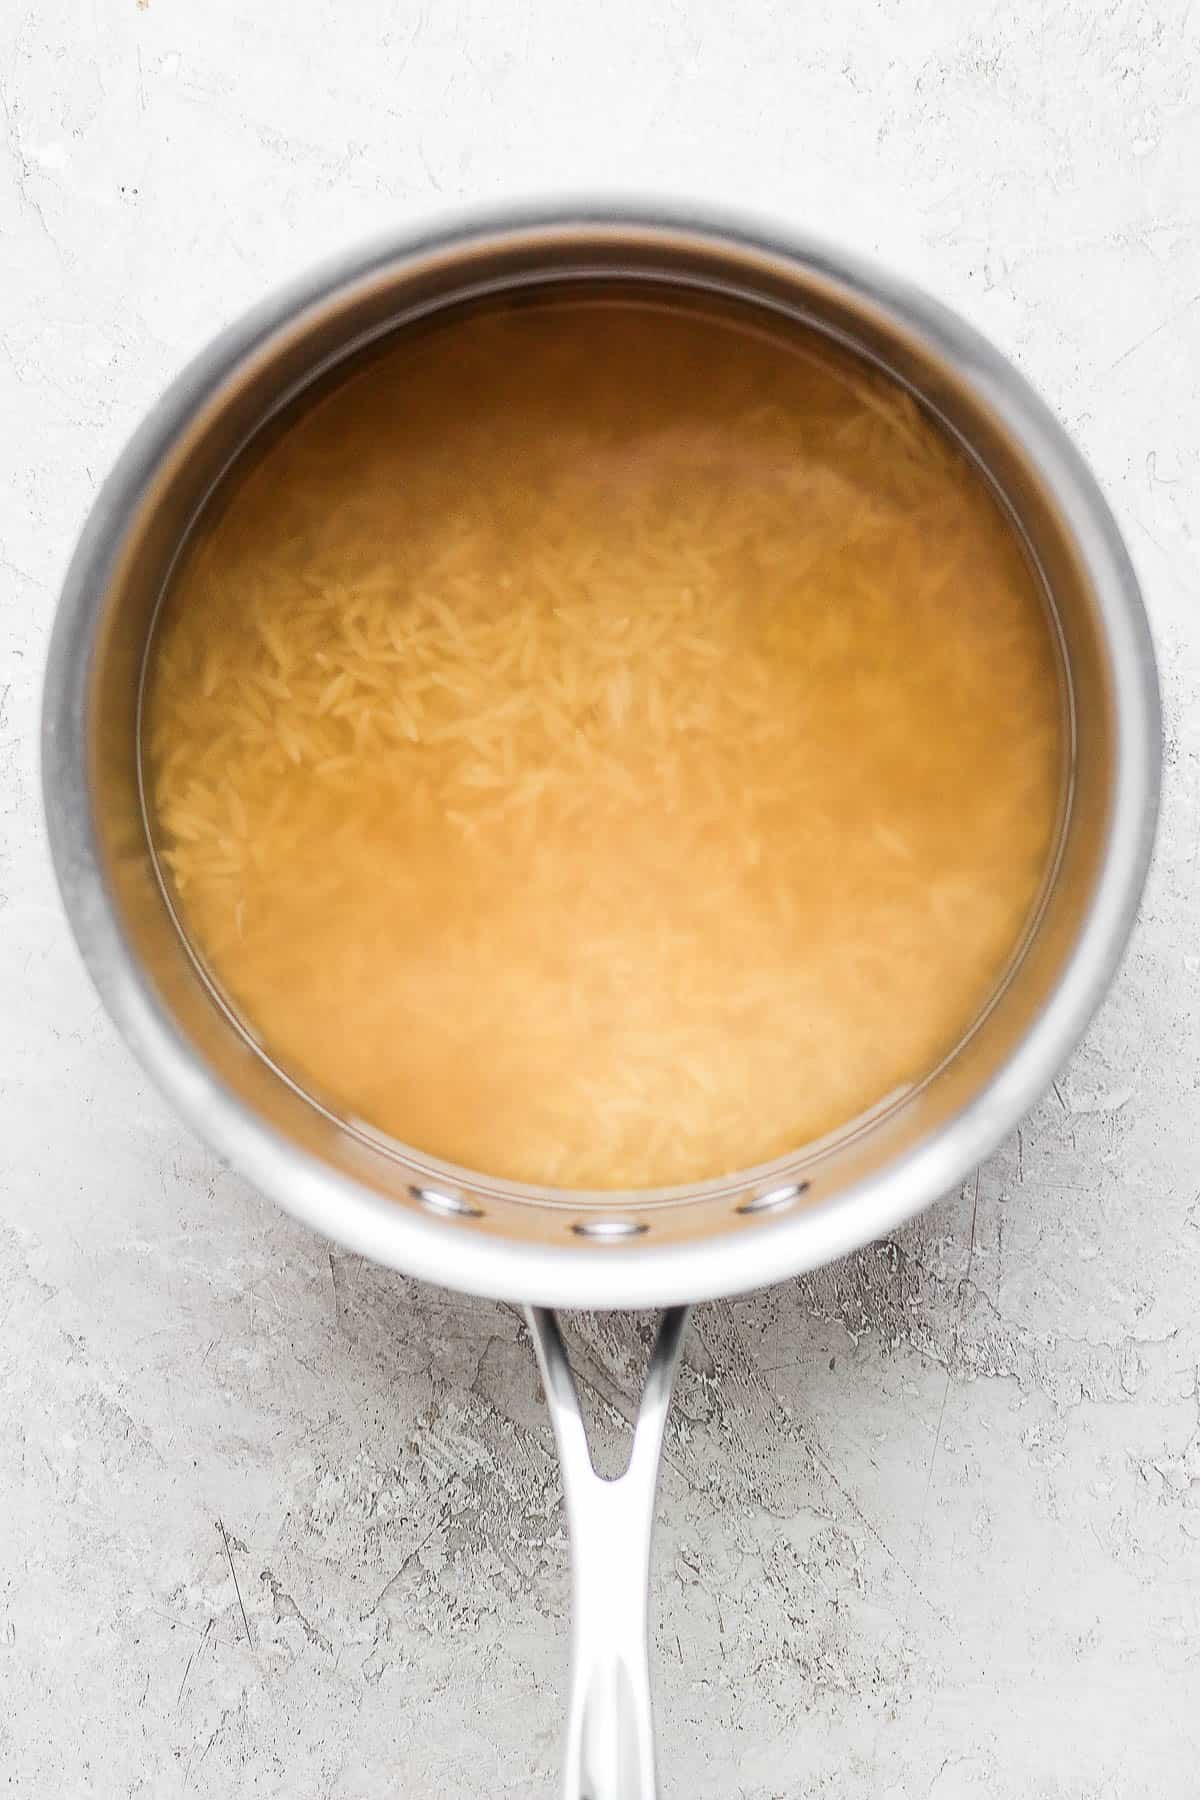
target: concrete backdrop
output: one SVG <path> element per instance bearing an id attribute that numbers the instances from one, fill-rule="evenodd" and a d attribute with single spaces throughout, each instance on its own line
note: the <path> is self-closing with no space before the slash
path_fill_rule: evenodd
<path id="1" fill-rule="evenodd" d="M 232 3 L 227 0 L 5 0 L 0 35 L 0 1789 L 25 1797 L 249 1795 L 327 1800 L 551 1794 L 556 1778 L 568 1584 L 557 1474 L 528 1344 L 514 1312 L 408 1283 L 329 1248 L 224 1173 L 167 1112 L 113 1036 L 64 931 L 42 842 L 35 751 L 38 687 L 58 579 L 99 479 L 152 398 L 219 325 L 297 269 L 359 235 L 466 200 L 576 186 L 671 190 L 764 208 L 888 260 L 955 304 L 1014 358 L 1074 431 L 1114 502 L 1145 584 L 1162 661 L 1168 724 L 1164 827 L 1143 919 L 1115 993 L 1057 1088 L 974 1180 L 899 1236 L 817 1276 L 699 1314 L 689 1341 L 663 1488 L 654 1601 L 665 1792 L 688 1799 L 1171 1800 L 1200 1790 L 1200 1153 L 1197 1124 L 1200 359 L 1200 6 L 1127 1 L 689 0 Z M 577 1321 L 573 1339 L 602 1413 L 615 1422 L 636 1387 L 636 1321 Z"/>

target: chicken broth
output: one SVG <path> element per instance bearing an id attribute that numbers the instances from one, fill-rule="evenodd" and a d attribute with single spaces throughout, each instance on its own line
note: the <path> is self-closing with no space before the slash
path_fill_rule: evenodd
<path id="1" fill-rule="evenodd" d="M 1058 832 L 1067 757 L 1062 682 L 1046 603 L 1010 523 L 967 455 L 893 381 L 811 331 L 752 323 L 753 314 L 619 297 L 558 297 L 473 312 L 392 340 L 243 457 L 199 522 L 165 600 L 148 665 L 142 737 L 151 828 L 181 925 L 212 981 L 268 1055 L 325 1105 L 419 1150 L 498 1178 L 597 1190 L 692 1183 L 791 1153 L 929 1075 L 963 1038 L 1010 968 L 1042 891 Z"/>

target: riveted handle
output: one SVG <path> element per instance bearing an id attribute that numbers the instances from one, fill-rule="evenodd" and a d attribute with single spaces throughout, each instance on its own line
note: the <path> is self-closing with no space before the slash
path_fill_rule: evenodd
<path id="1" fill-rule="evenodd" d="M 559 1453 L 570 1534 L 573 1578 L 572 1672 L 565 1747 L 563 1800 L 656 1800 L 657 1779 L 648 1658 L 648 1579 L 658 1471 L 674 1373 L 688 1314 L 686 1306 L 664 1311 L 652 1354 L 626 1472 L 611 1481 L 597 1474 L 592 1461 L 573 1374 L 556 1316 L 546 1308 L 527 1309 Z"/>

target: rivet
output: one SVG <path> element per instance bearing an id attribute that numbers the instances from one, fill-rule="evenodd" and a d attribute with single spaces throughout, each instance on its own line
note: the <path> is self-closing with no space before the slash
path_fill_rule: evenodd
<path id="1" fill-rule="evenodd" d="M 778 1186 L 754 1195 L 741 1202 L 735 1209 L 739 1214 L 748 1215 L 781 1210 L 791 1205 L 807 1191 L 810 1185 L 807 1180 Z"/>
<path id="2" fill-rule="evenodd" d="M 602 1241 L 620 1241 L 644 1234 L 649 1228 L 646 1222 L 617 1218 L 599 1218 L 575 1221 L 571 1227 L 572 1232 L 577 1235 Z"/>
<path id="3" fill-rule="evenodd" d="M 408 1189 L 412 1198 L 429 1210 L 442 1216 L 477 1218 L 482 1216 L 482 1209 L 473 1204 L 455 1189 L 413 1185 Z"/>

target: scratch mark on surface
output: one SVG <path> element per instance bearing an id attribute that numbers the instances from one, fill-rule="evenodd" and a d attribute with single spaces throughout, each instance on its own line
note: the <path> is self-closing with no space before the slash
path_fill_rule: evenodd
<path id="1" fill-rule="evenodd" d="M 180 1706 L 187 1686 L 194 1663 L 206 1646 L 214 1621 L 210 1618 L 201 1637 L 200 1643 L 194 1647 L 188 1658 L 177 1695 L 176 1708 Z M 145 1692 L 141 1698 L 145 1700 Z"/>
<path id="2" fill-rule="evenodd" d="M 327 1252 L 332 1294 L 332 1320 L 335 1332 L 341 1330 L 341 1313 L 340 1298 L 337 1272 L 332 1247 Z"/>
<path id="3" fill-rule="evenodd" d="M 416 147 L 419 159 L 432 189 L 439 194 L 444 191 L 443 186 L 430 164 L 422 143 L 418 139 Z"/>
<path id="4" fill-rule="evenodd" d="M 1066 1101 L 1058 1082 L 1054 1081 L 1052 1085 L 1053 1091 L 1065 1116 L 1073 1121 L 1075 1111 Z M 1077 1141 L 1073 1122 L 1070 1127 L 1071 1144 L 1073 1149 L 1077 1149 Z"/>
<path id="5" fill-rule="evenodd" d="M 898 1569 L 914 1594 L 941 1623 L 946 1623 L 944 1616 L 923 1591 L 910 1571 L 863 1509 L 847 1482 L 838 1472 L 828 1456 L 799 1421 L 793 1420 L 793 1426 L 813 1464 L 830 1483 L 889 1561 Z M 709 1309 L 710 1314 L 723 1314 L 729 1332 L 734 1365 L 748 1369 L 757 1368 L 727 1301 Z M 778 1399 L 767 1391 L 772 1404 L 778 1406 Z"/>
<path id="6" fill-rule="evenodd" d="M 222 1539 L 239 1606 L 248 1644 L 253 1651 L 254 1646 L 253 1639 L 247 1616 L 233 1559 L 227 1532 L 222 1520 L 218 1518 L 216 1524 Z"/>
<path id="7" fill-rule="evenodd" d="M 926 1524 L 934 1471 L 940 1445 L 945 1414 L 952 1375 L 948 1368 L 946 1375 L 937 1422 L 933 1447 L 928 1467 L 923 1499 L 917 1546 L 917 1565 L 919 1569 L 926 1535 Z"/>
<path id="8" fill-rule="evenodd" d="M 956 1357 L 959 1349 L 966 1296 L 971 1277 L 976 1245 L 976 1229 L 981 1173 L 977 1170 L 975 1175 L 967 1266 L 959 1290 L 959 1308 L 954 1341 L 954 1352 Z M 1018 1144 L 1021 1145 L 1021 1135 L 1018 1131 Z"/>
<path id="9" fill-rule="evenodd" d="M 201 1638 L 206 1635 L 208 1627 L 202 1628 L 194 1625 L 189 1621 L 178 1617 L 154 1607 L 145 1607 L 145 1611 L 153 1616 L 157 1617 L 170 1624 L 173 1628 L 178 1627 L 192 1632 Z"/>
<path id="10" fill-rule="evenodd" d="M 424 1536 L 404 1558 L 399 1567 L 383 1586 L 373 1605 L 363 1617 L 369 1617 L 377 1611 L 387 1595 L 420 1555 L 446 1517 L 446 1513 L 444 1509 L 434 1520 Z"/>
<path id="11" fill-rule="evenodd" d="M 978 1169 L 975 1175 L 967 1265 L 959 1287 L 959 1301 L 954 1333 L 926 1478 L 916 1550 L 916 1565 L 919 1571 L 927 1532 L 927 1519 L 935 1469 L 940 1447 L 949 1392 L 953 1376 L 953 1368 L 959 1357 L 967 1294 L 970 1286 L 976 1243 L 976 1229 L 981 1175 Z"/>
<path id="12" fill-rule="evenodd" d="M 1130 358 L 1160 335 L 1164 331 L 1184 317 L 1190 309 L 1200 301 L 1200 291 L 1198 291 L 1150 331 L 1127 348 L 1106 370 L 1104 374 L 1111 374 Z"/>
<path id="13" fill-rule="evenodd" d="M 866 1530 L 904 1577 L 915 1594 L 936 1618 L 945 1623 L 945 1618 L 936 1605 L 929 1599 L 903 1561 L 892 1549 L 878 1529 L 863 1511 L 854 1495 L 831 1466 L 825 1455 L 814 1452 L 814 1458 L 823 1469 L 845 1502 L 859 1519 Z"/>

